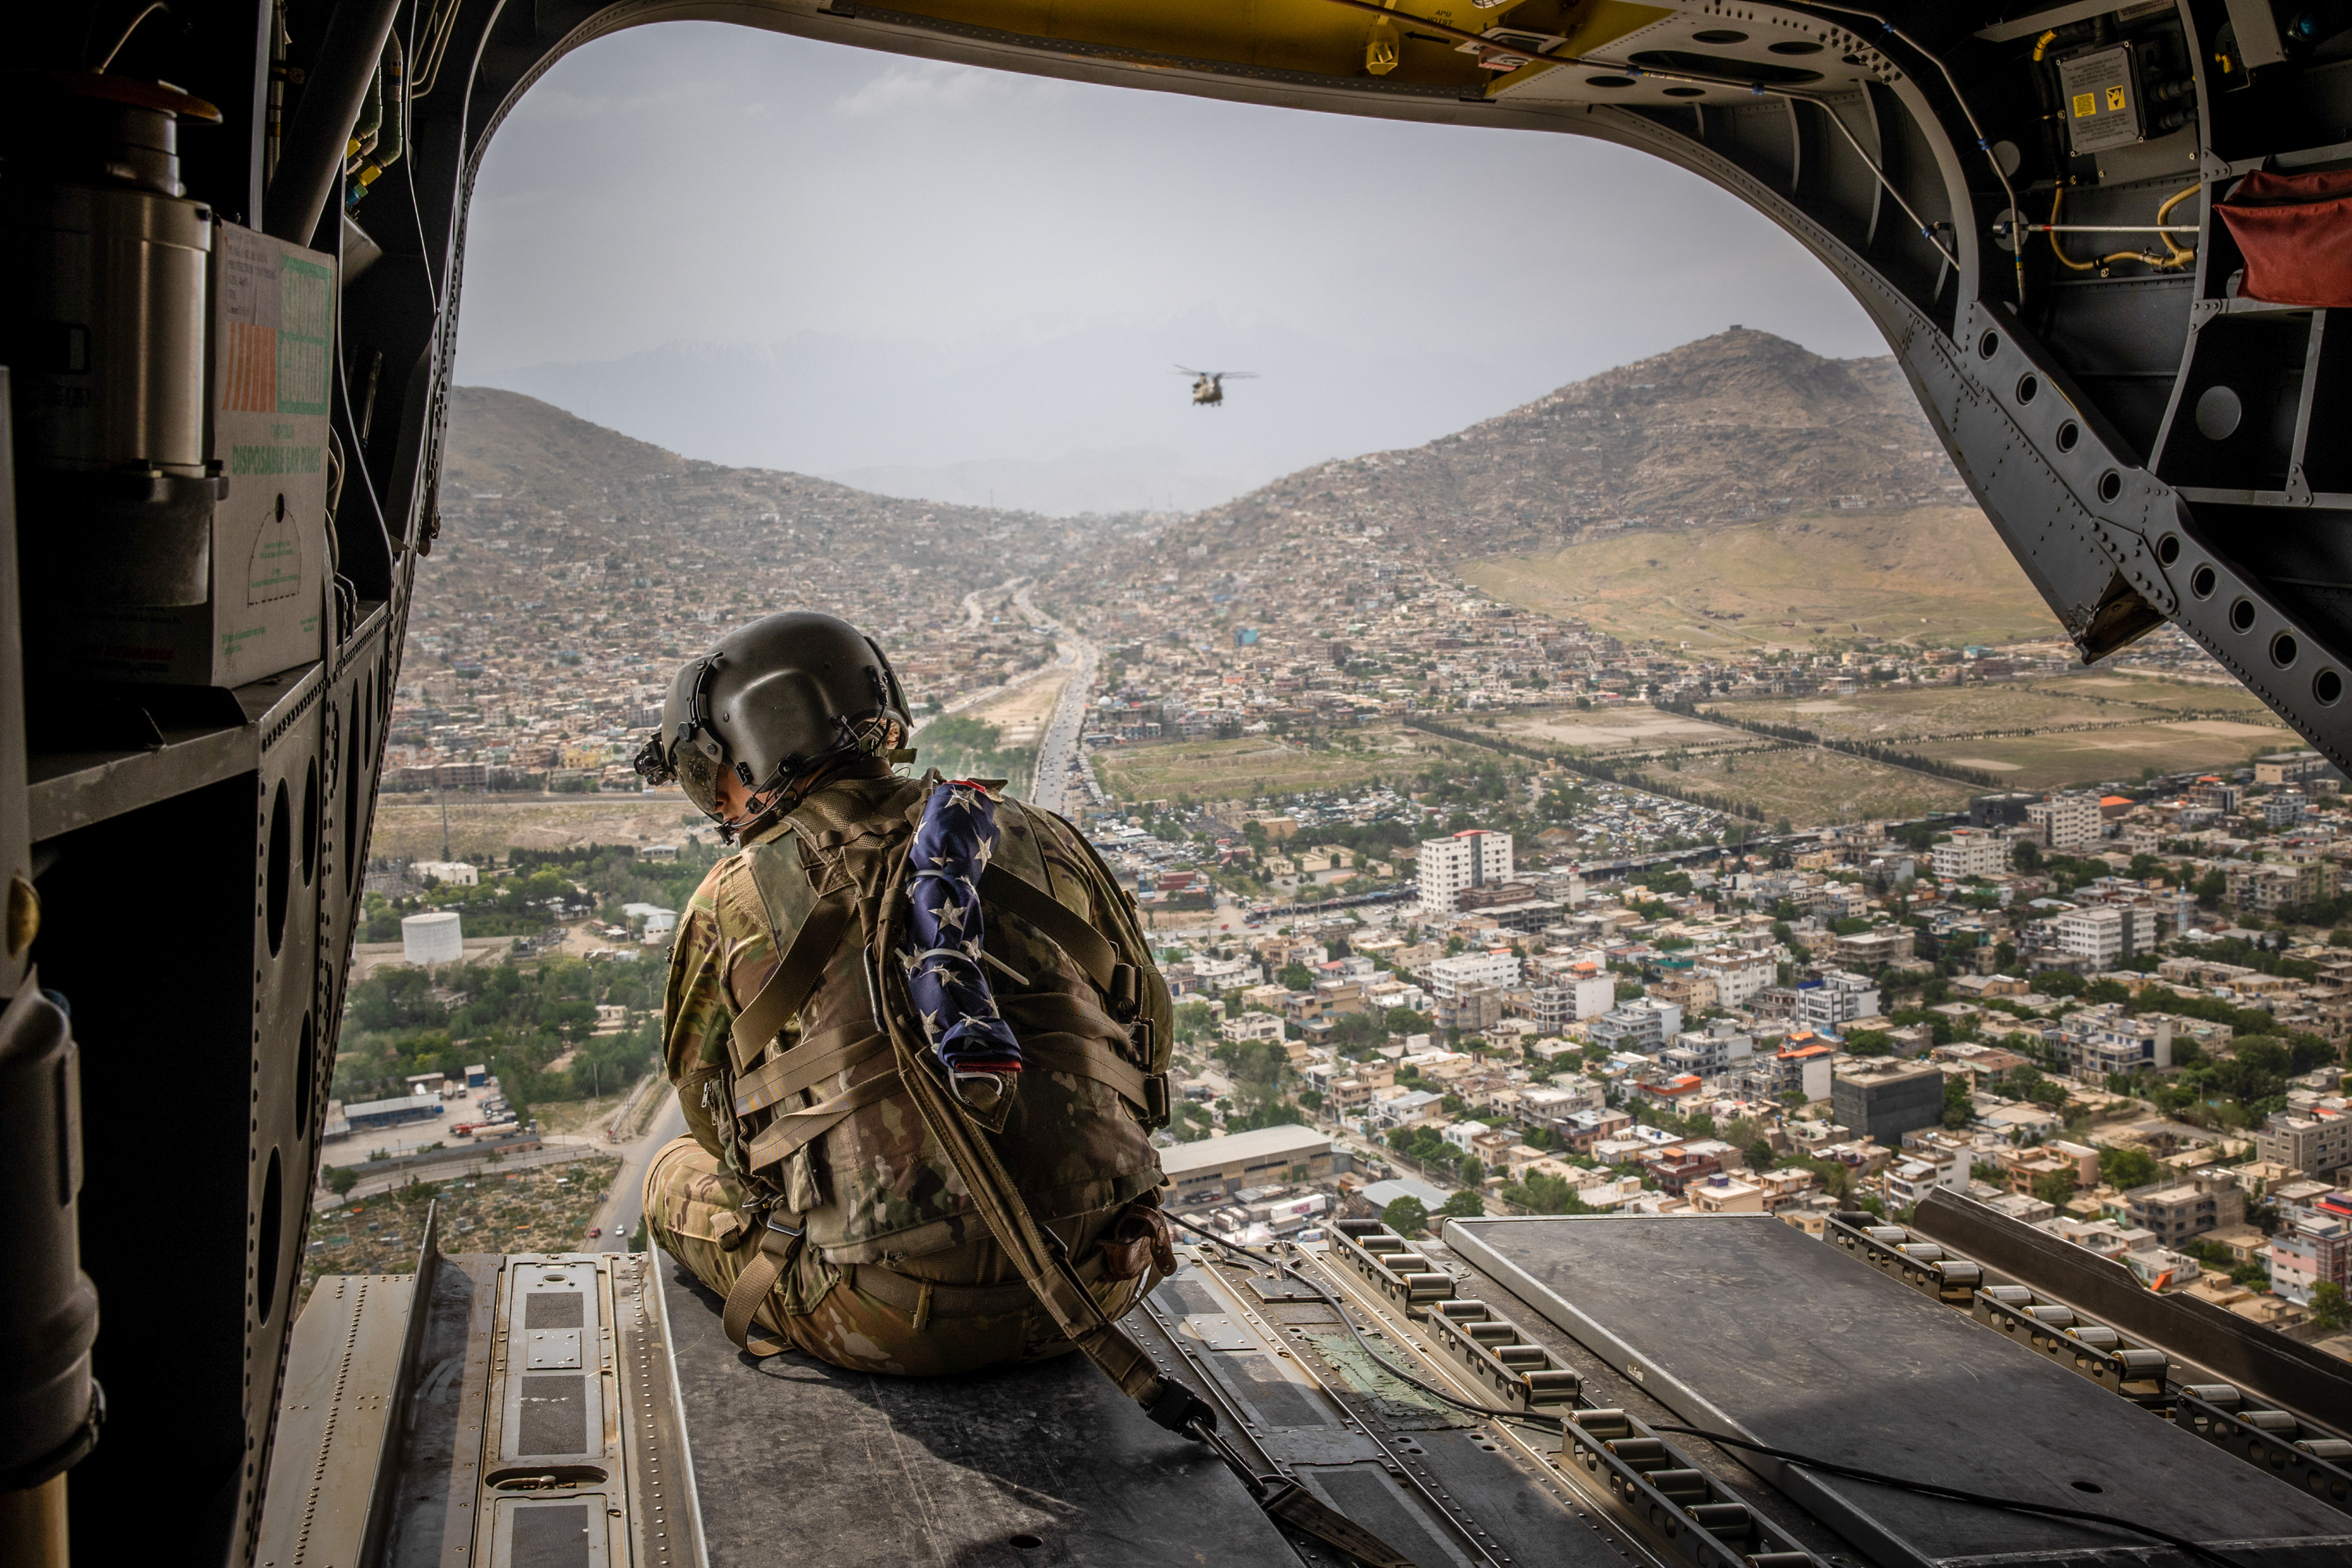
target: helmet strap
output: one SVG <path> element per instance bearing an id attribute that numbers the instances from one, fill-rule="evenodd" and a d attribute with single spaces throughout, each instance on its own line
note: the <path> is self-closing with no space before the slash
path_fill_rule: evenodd
<path id="1" fill-rule="evenodd" d="M 819 759 L 789 780 L 772 782 L 749 798 L 743 817 L 720 821 L 719 829 L 726 841 L 732 842 L 773 818 L 790 814 L 814 792 L 842 774 L 849 766 L 866 759 L 866 752 L 848 752 Z"/>

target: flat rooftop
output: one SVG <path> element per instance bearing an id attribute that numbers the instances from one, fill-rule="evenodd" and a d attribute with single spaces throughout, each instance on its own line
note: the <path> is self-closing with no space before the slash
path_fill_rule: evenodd
<path id="1" fill-rule="evenodd" d="M 1160 1151 L 1161 1168 L 1173 1182 L 1188 1174 L 1236 1163 L 1253 1163 L 1285 1155 L 1312 1155 L 1328 1150 L 1332 1142 L 1330 1136 L 1297 1124 L 1287 1124 L 1176 1144 Z"/>

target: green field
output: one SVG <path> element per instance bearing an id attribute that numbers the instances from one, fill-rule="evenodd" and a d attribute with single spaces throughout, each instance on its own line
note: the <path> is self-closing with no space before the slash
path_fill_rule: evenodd
<path id="1" fill-rule="evenodd" d="M 1812 513 L 1701 530 L 1637 530 L 1531 557 L 1501 557 L 1464 564 L 1463 577 L 1496 597 L 1538 612 L 1583 618 L 1596 628 L 1628 639 L 1690 642 L 1693 651 L 1866 635 L 1930 646 L 2002 642 L 2061 635 L 2057 624 L 1990 523 L 1974 507 L 1931 507 L 1895 512 Z"/>
<path id="2" fill-rule="evenodd" d="M 1753 805 L 1770 823 L 1785 816 L 1795 829 L 1865 820 L 1899 818 L 1963 807 L 1976 788 L 1838 752 L 1804 748 L 1684 759 L 1678 773 L 1652 767 L 1652 776 L 1682 788 L 1702 790 Z"/>

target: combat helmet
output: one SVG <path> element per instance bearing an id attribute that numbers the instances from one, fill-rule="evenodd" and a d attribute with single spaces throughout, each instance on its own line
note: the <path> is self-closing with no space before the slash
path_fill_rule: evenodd
<path id="1" fill-rule="evenodd" d="M 651 784 L 678 782 L 693 803 L 730 835 L 780 807 L 787 809 L 832 765 L 860 756 L 886 756 L 902 745 L 910 727 L 902 688 L 879 645 L 835 616 L 795 610 L 762 617 L 725 636 L 706 653 L 683 664 L 669 685 L 659 728 L 636 753 L 635 770 Z M 722 816 L 717 790 L 720 770 L 730 771 L 753 800 L 742 818 Z"/>

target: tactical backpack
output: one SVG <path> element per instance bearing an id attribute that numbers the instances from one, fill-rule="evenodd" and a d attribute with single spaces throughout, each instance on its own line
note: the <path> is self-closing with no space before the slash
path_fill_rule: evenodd
<path id="1" fill-rule="evenodd" d="M 1091 847 L 1058 818 L 1001 799 L 997 781 L 945 783 L 934 772 L 918 784 L 883 777 L 817 793 L 787 817 L 788 836 L 747 849 L 773 933 L 792 932 L 773 974 L 734 1021 L 722 1083 L 730 1115 L 719 1129 L 731 1163 L 753 1191 L 761 1223 L 734 1239 L 758 1247 L 729 1294 L 723 1319 L 730 1339 L 759 1354 L 782 1344 L 750 1337 L 754 1315 L 804 1247 L 832 1264 L 891 1261 L 966 1247 L 976 1272 L 1003 1254 L 1060 1331 L 1160 1426 L 1211 1446 L 1266 1513 L 1373 1568 L 1412 1568 L 1410 1562 L 1291 1479 L 1258 1475 L 1217 1429 L 1215 1408 L 1171 1376 L 1102 1308 L 1088 1279 L 1175 1270 L 1167 1222 L 1144 1199 L 1162 1184 L 1149 1131 L 1166 1124 L 1172 1005 L 1130 904 Z"/>
<path id="2" fill-rule="evenodd" d="M 728 1332 L 755 1352 L 781 1347 L 750 1338 L 754 1312 L 807 1248 L 824 1264 L 815 1289 L 844 1267 L 860 1267 L 859 1284 L 889 1300 L 894 1266 L 917 1258 L 934 1279 L 999 1280 L 997 1213 L 1008 1198 L 1037 1225 L 1055 1225 L 1094 1277 L 1168 1253 L 1163 1237 L 1107 1234 L 1126 1210 L 1162 1184 L 1150 1132 L 1167 1121 L 1171 1005 L 1130 905 L 1090 845 L 1057 817 L 932 777 L 850 780 L 814 795 L 784 820 L 785 832 L 743 851 L 781 958 L 771 977 L 736 1018 L 716 1089 L 716 1132 L 730 1165 L 751 1194 L 754 1223 L 728 1240 L 761 1245 L 728 1300 Z M 928 804 L 961 800 L 994 829 L 955 911 L 973 936 L 908 945 L 917 889 L 941 903 L 940 883 L 909 864 Z M 919 986 L 940 1006 L 941 968 L 993 977 L 971 996 L 992 1016 L 982 1051 L 991 1068 L 955 1072 L 932 1047 L 913 998 Z M 923 1090 L 937 1087 L 958 1113 L 943 1138 Z M 975 1187 L 965 1162 L 978 1158 L 993 1178 Z"/>

